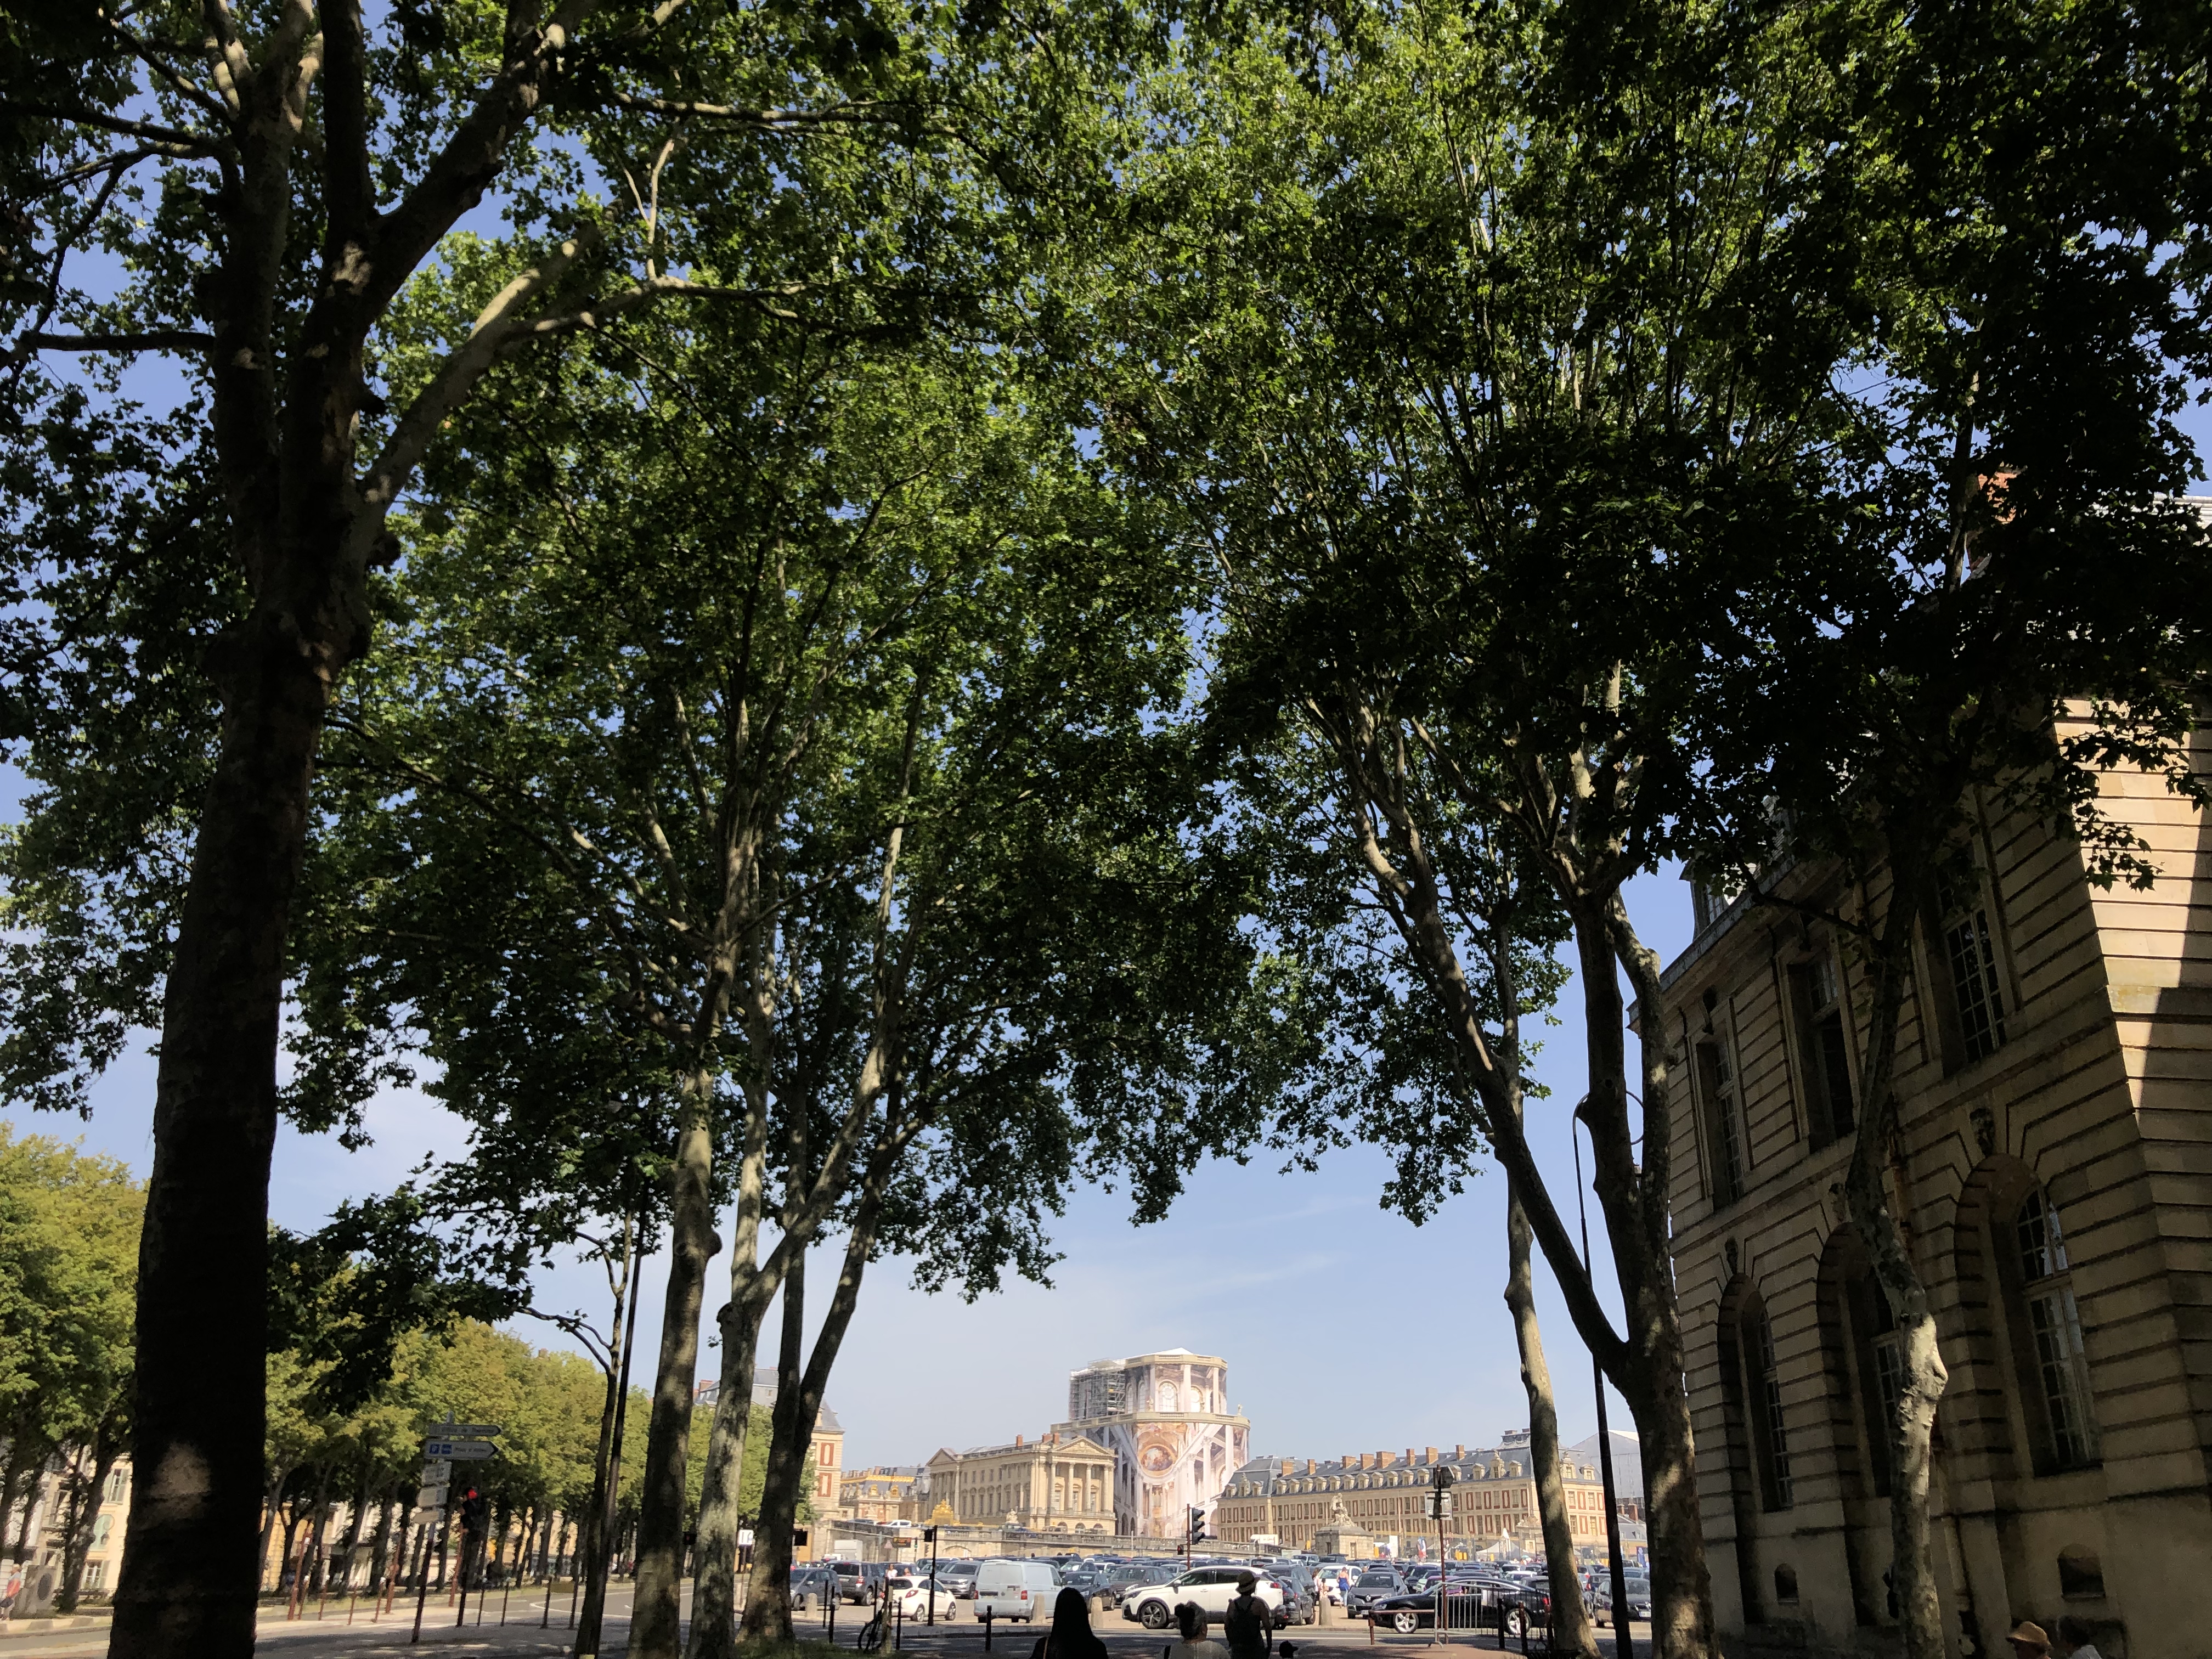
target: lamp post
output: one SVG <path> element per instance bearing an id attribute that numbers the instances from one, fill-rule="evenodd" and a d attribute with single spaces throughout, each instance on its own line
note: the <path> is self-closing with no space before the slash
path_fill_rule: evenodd
<path id="1" fill-rule="evenodd" d="M 1439 1462 L 1432 1465 L 1428 1509 L 1436 1521 L 1438 1544 L 1436 1627 L 1431 1644 L 1448 1642 L 1448 1570 L 1444 1537 L 1444 1523 L 1452 1510 L 1451 1488 L 1456 1480 L 1455 1472 L 1452 1465 Z"/>
<path id="2" fill-rule="evenodd" d="M 927 1619 L 929 1626 L 933 1626 L 938 1589 L 939 1557 L 938 1553 L 939 1528 L 933 1525 L 924 1528 L 924 1538 L 932 1547 L 931 1566 L 928 1584 L 928 1609 Z"/>
<path id="3" fill-rule="evenodd" d="M 1616 1659 L 1633 1659 L 1632 1640 L 1628 1629 L 1629 1613 L 1606 1400 L 1603 1370 L 1593 1355 L 1601 1469 L 1612 1588 L 1612 1620 L 1615 1639 Z M 1585 1275 L 1590 1275 L 1590 1257 L 1579 1152 L 1579 1138 L 1570 1127 L 1574 1152 L 1578 1214 Z"/>

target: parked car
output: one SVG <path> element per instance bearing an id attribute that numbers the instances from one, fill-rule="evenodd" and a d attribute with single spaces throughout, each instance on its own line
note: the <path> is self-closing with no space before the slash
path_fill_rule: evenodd
<path id="1" fill-rule="evenodd" d="M 869 1577 L 860 1561 L 832 1560 L 818 1564 L 835 1576 L 840 1597 L 846 1603 L 859 1604 L 871 1601 Z"/>
<path id="2" fill-rule="evenodd" d="M 895 1574 L 885 1580 L 891 1605 L 902 1617 L 910 1621 L 929 1619 L 933 1603 L 936 1620 L 943 1621 L 951 1619 L 957 1601 L 949 1587 L 930 1579 L 927 1575 Z"/>
<path id="3" fill-rule="evenodd" d="M 1648 1576 L 1632 1573 L 1625 1576 L 1628 1614 L 1630 1620 L 1649 1620 L 1651 1615 L 1651 1594 Z M 1594 1620 L 1600 1624 L 1611 1624 L 1612 1586 L 1609 1572 L 1599 1575 L 1597 1583 L 1588 1597 Z"/>
<path id="4" fill-rule="evenodd" d="M 1041 1613 L 1048 1620 L 1060 1585 L 1058 1571 L 1048 1562 L 1028 1559 L 992 1558 L 981 1563 L 977 1575 L 975 1599 L 977 1617 L 1034 1622 Z"/>
<path id="5" fill-rule="evenodd" d="M 791 1574 L 790 1594 L 793 1612 L 816 1612 L 840 1593 L 837 1577 L 826 1565 L 793 1567 Z"/>
<path id="6" fill-rule="evenodd" d="M 1103 1593 L 1109 1606 L 1121 1606 L 1133 1592 L 1149 1586 L 1167 1583 L 1178 1575 L 1180 1569 L 1172 1564 L 1146 1562 L 1124 1565 L 1109 1575 Z"/>
<path id="7" fill-rule="evenodd" d="M 1125 1599 L 1122 1609 L 1124 1619 L 1134 1620 L 1151 1630 L 1164 1630 L 1175 1622 L 1174 1607 L 1184 1602 L 1194 1602 L 1204 1611 L 1208 1623 L 1224 1620 L 1230 1602 L 1236 1595 L 1238 1578 L 1253 1568 L 1243 1565 L 1210 1565 L 1196 1567 L 1163 1583 L 1141 1589 Z M 1270 1623 L 1279 1628 L 1284 1621 L 1285 1591 L 1280 1582 L 1271 1576 L 1259 1575 L 1255 1594 L 1270 1608 Z"/>
<path id="8" fill-rule="evenodd" d="M 1517 1638 L 1548 1616 L 1549 1595 L 1497 1575 L 1448 1574 L 1444 1586 L 1449 1618 L 1462 1628 L 1500 1628 L 1508 1638 Z M 1370 1608 L 1375 1622 L 1403 1635 L 1434 1626 L 1437 1609 L 1437 1587 L 1433 1579 L 1425 1587 L 1375 1598 Z M 1475 1603 L 1472 1608 L 1449 1605 L 1468 1600 Z"/>
<path id="9" fill-rule="evenodd" d="M 1378 1597 L 1398 1595 L 1407 1589 L 1406 1581 L 1397 1571 L 1389 1568 L 1369 1568 L 1353 1580 L 1346 1597 L 1346 1612 L 1353 1618 L 1364 1617 Z"/>
<path id="10" fill-rule="evenodd" d="M 974 1600 L 976 1583 L 981 1563 L 970 1560 L 950 1560 L 939 1562 L 938 1573 L 940 1583 L 946 1586 L 957 1598 L 968 1600 Z"/>

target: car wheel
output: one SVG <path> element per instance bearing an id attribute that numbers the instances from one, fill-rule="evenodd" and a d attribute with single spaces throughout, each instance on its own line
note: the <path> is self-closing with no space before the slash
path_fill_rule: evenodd
<path id="1" fill-rule="evenodd" d="M 1410 1610 L 1401 1610 L 1393 1614 L 1392 1627 L 1400 1634 L 1413 1634 L 1418 1631 L 1419 1625 L 1419 1614 Z"/>
<path id="2" fill-rule="evenodd" d="M 1506 1635 L 1517 1639 L 1526 1633 L 1529 1626 L 1528 1616 L 1525 1609 L 1516 1607 L 1507 1609 L 1504 1626 Z"/>
<path id="3" fill-rule="evenodd" d="M 1139 1620 L 1149 1630 L 1158 1631 L 1166 1628 L 1170 1621 L 1170 1613 L 1165 1603 L 1158 1601 L 1147 1601 L 1139 1609 Z"/>

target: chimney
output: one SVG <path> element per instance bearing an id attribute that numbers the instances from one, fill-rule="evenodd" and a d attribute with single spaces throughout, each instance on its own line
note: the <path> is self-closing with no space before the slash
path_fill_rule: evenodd
<path id="1" fill-rule="evenodd" d="M 1454 1449 L 1455 1460 L 1463 1458 L 1465 1454 L 1465 1448 L 1463 1444 L 1455 1443 Z"/>
<path id="2" fill-rule="evenodd" d="M 1359 1456 L 1356 1454 L 1347 1454 L 1340 1460 L 1340 1463 L 1343 1467 L 1349 1468 L 1359 1466 Z"/>
<path id="3" fill-rule="evenodd" d="M 1439 1449 L 1434 1446 L 1429 1446 L 1425 1449 L 1426 1460 L 1429 1463 L 1433 1464 L 1438 1461 Z"/>
<path id="4" fill-rule="evenodd" d="M 1014 1445 L 1018 1448 L 1024 1445 L 1024 1437 L 1018 1432 L 1015 1437 Z"/>
<path id="5" fill-rule="evenodd" d="M 1410 1447 L 1406 1449 L 1405 1460 L 1409 1465 L 1415 1461 L 1413 1449 Z"/>
<path id="6" fill-rule="evenodd" d="M 1376 1454 L 1370 1453 L 1358 1454 L 1358 1467 L 1363 1469 L 1371 1468 L 1375 1464 Z"/>

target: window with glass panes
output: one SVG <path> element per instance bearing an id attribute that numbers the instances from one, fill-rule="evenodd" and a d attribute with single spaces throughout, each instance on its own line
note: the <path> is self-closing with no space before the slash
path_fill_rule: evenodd
<path id="1" fill-rule="evenodd" d="M 2039 1189 L 2029 1194 L 2016 1216 L 2015 1227 L 2028 1331 L 2054 1462 L 2060 1468 L 2079 1468 L 2096 1462 L 2097 1449 L 2081 1323 L 2070 1279 L 2070 1267 L 2057 1215 Z"/>
<path id="2" fill-rule="evenodd" d="M 1767 1509 L 1785 1510 L 1794 1506 L 1794 1492 L 1785 1419 L 1778 1363 L 1769 1317 L 1761 1307 L 1750 1320 L 1751 1357 L 1755 1375 L 1753 1409 L 1760 1413 L 1764 1431 L 1762 1450 Z"/>
<path id="3" fill-rule="evenodd" d="M 1712 1144 L 1711 1196 L 1716 1206 L 1734 1202 L 1745 1189 L 1745 1168 L 1742 1135 L 1735 1073 L 1725 1036 L 1719 1036 L 1698 1045 L 1699 1064 L 1706 1098 Z"/>
<path id="4" fill-rule="evenodd" d="M 1978 875 L 1970 867 L 1947 872 L 1938 882 L 1939 903 L 1942 913 L 1942 951 L 1948 969 L 1962 1062 L 1971 1062 L 1991 1054 L 2006 1041 L 2003 1005 L 1987 908 L 1982 901 Z"/>
<path id="5" fill-rule="evenodd" d="M 1818 1109 L 1814 1127 L 1816 1145 L 1850 1134 L 1855 1123 L 1855 1106 L 1849 1061 L 1849 1025 L 1845 1018 L 1843 981 L 1833 952 L 1825 947 L 1795 972 L 1803 1006 L 1805 1059 Z"/>

